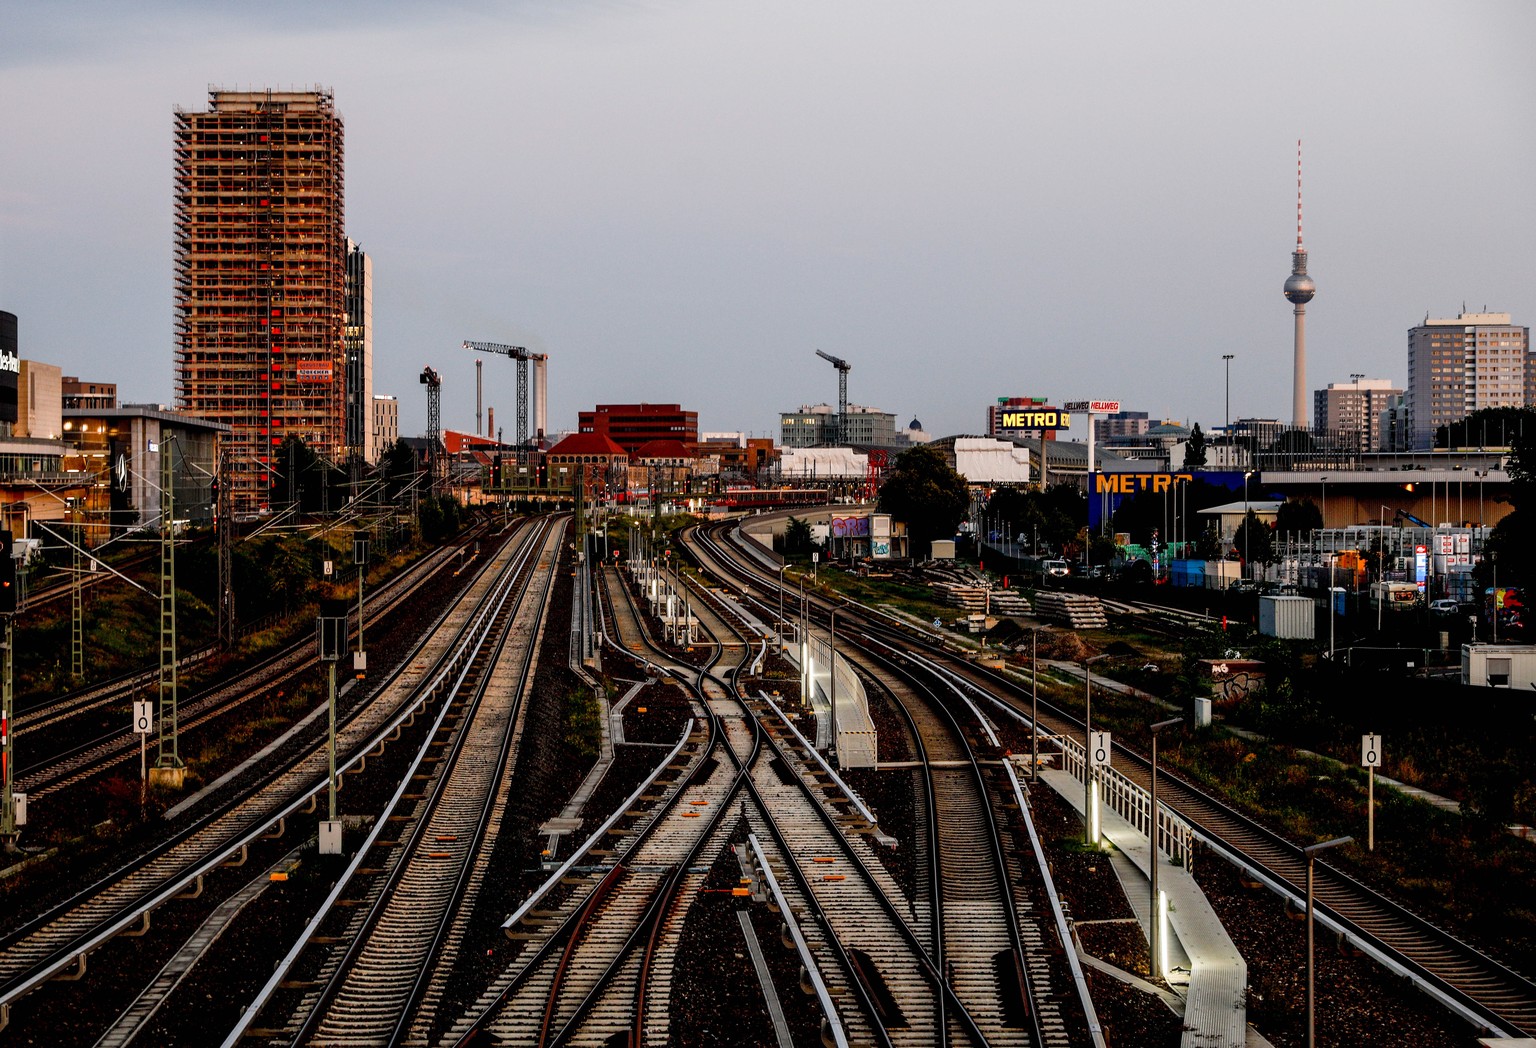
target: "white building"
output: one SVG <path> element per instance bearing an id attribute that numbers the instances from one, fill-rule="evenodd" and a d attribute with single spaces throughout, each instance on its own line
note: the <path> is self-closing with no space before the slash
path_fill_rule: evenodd
<path id="1" fill-rule="evenodd" d="M 371 428 L 368 453 L 366 457 L 369 462 L 375 462 L 399 439 L 399 406 L 396 396 L 375 394 L 371 397 Z"/>

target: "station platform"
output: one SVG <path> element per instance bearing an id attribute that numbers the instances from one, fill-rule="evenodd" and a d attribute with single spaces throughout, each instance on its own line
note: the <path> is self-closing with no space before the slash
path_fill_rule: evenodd
<path id="1" fill-rule="evenodd" d="M 1170 864 L 1164 857 L 1158 871 L 1159 889 L 1168 896 L 1170 935 L 1167 954 L 1169 984 L 1182 1000 L 1184 1027 L 1180 1048 L 1266 1048 L 1268 1042 L 1246 1024 L 1247 965 L 1191 874 L 1185 868 Z M 1150 888 L 1150 845 L 1147 837 L 1106 806 L 1100 809 L 1101 834 L 1113 848 L 1110 859 L 1125 888 L 1127 898 L 1150 941 L 1151 911 Z M 1081 781 L 1064 771 L 1043 767 L 1039 778 L 1083 815 L 1083 787 Z M 1124 981 L 1141 982 L 1133 976 Z"/>

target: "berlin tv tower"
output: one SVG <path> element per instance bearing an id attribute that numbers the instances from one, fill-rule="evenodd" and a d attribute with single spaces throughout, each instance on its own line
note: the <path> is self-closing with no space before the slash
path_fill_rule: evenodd
<path id="1" fill-rule="evenodd" d="M 1308 429 L 1308 416 L 1305 395 L 1306 348 L 1305 335 L 1305 304 L 1315 296 L 1315 284 L 1307 273 L 1307 253 L 1302 241 L 1301 142 L 1298 141 L 1297 241 L 1293 256 L 1292 271 L 1284 285 L 1284 295 L 1294 306 L 1294 365 L 1292 414 L 1293 426 L 1300 429 Z"/>

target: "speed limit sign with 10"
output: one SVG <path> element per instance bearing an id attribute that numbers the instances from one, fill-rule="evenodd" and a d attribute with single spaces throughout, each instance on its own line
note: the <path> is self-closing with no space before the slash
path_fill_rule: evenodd
<path id="1" fill-rule="evenodd" d="M 1111 732 L 1105 731 L 1096 731 L 1091 733 L 1092 742 L 1089 754 L 1089 762 L 1091 767 L 1110 766 L 1112 762 L 1111 756 L 1112 752 Z"/>
<path id="2" fill-rule="evenodd" d="M 1382 751 L 1380 736 L 1375 734 L 1362 735 L 1361 752 L 1361 767 L 1373 768 L 1381 766 Z"/>

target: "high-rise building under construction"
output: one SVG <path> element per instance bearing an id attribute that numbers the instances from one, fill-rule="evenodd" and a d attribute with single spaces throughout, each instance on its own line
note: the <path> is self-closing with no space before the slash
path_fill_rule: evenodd
<path id="1" fill-rule="evenodd" d="M 248 512 L 266 507 L 283 463 L 275 452 L 287 436 L 301 437 L 316 453 L 339 463 L 348 447 L 344 326 L 347 309 L 347 246 L 343 223 L 344 188 L 343 127 L 330 91 L 213 91 L 206 112 L 176 111 L 175 247 L 177 352 L 176 387 L 179 406 L 192 415 L 232 425 L 228 480 L 235 508 Z"/>

